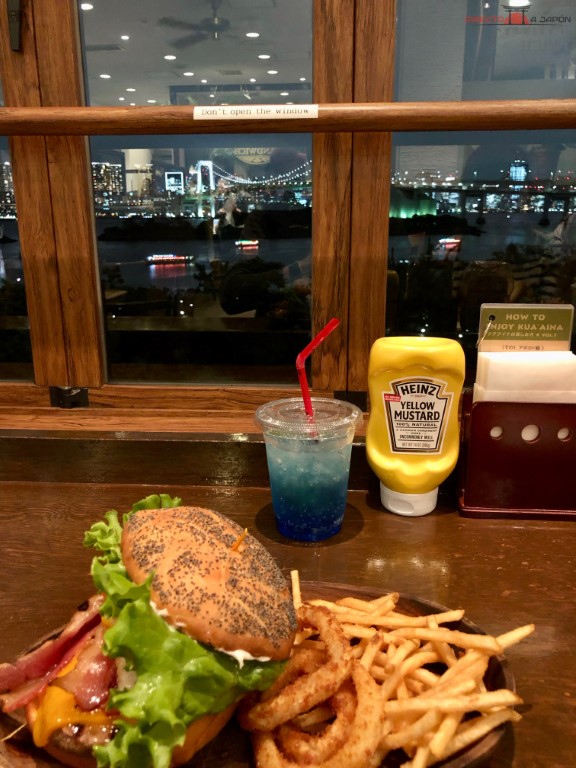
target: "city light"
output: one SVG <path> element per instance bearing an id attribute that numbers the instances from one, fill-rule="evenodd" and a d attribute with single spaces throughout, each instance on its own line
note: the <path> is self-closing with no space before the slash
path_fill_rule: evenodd
<path id="1" fill-rule="evenodd" d="M 151 153 L 149 163 L 133 163 L 130 170 L 121 162 L 91 162 L 92 182 L 96 216 L 123 218 L 134 216 L 149 217 L 211 217 L 231 190 L 238 195 L 244 209 L 250 211 L 262 204 L 279 203 L 290 206 L 312 206 L 312 162 L 307 160 L 283 173 L 266 172 L 267 162 L 263 163 L 259 175 L 242 176 L 212 161 L 201 161 L 211 164 L 214 178 L 208 183 L 197 179 L 197 174 L 155 164 Z M 538 213 L 546 220 L 551 213 L 568 214 L 576 209 L 576 173 L 565 168 L 546 174 L 546 178 L 533 178 L 529 167 L 521 158 L 502 169 L 497 178 L 479 178 L 477 173 L 464 181 L 453 169 L 441 170 L 436 168 L 395 170 L 391 178 L 390 218 L 408 220 L 416 216 L 437 216 L 446 215 L 462 217 L 472 213 L 479 223 L 489 214 L 504 215 Z M 0 164 L 0 211 L 5 218 L 14 218 L 16 214 L 11 166 L 8 161 Z M 438 245 L 449 259 L 461 245 L 456 232 L 444 232 Z M 182 183 L 177 190 L 164 183 L 165 172 L 182 175 Z M 253 248 L 255 244 L 247 243 L 241 247 Z M 119 96 L 119 102 L 124 103 L 124 97 Z"/>

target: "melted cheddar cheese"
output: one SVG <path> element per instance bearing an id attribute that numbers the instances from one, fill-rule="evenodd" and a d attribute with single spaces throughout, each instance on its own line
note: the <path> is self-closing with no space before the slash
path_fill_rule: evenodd
<path id="1" fill-rule="evenodd" d="M 54 732 L 69 725 L 108 725 L 112 723 L 112 719 L 102 710 L 84 711 L 78 708 L 73 694 L 57 686 L 50 685 L 46 690 L 36 708 L 32 731 L 34 743 L 40 747 L 45 746 Z"/>

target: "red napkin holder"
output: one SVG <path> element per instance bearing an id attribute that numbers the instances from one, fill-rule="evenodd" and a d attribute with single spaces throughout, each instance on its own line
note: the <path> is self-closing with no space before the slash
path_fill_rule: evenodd
<path id="1" fill-rule="evenodd" d="M 576 519 L 576 404 L 498 402 L 482 401 L 471 404 L 471 393 L 467 393 L 462 402 L 459 507 L 460 514 L 467 517 L 493 518 L 497 517 L 520 518 Z M 538 430 L 536 439 L 526 440 L 522 433 L 527 426 L 532 435 Z"/>

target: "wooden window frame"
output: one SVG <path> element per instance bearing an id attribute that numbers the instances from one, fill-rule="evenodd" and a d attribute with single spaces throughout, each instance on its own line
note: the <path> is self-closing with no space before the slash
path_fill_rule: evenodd
<path id="1" fill-rule="evenodd" d="M 576 99 L 455 102 L 393 102 L 395 1 L 376 3 L 371 0 L 314 0 L 314 101 L 319 104 L 317 120 L 223 120 L 194 124 L 191 107 L 86 107 L 83 90 L 77 11 L 75 0 L 22 0 L 22 51 L 10 50 L 6 0 L 0 0 L 0 61 L 6 106 L 0 109 L 0 135 L 9 135 L 16 199 L 19 212 L 19 226 L 27 296 L 35 377 L 34 384 L 0 382 L 0 405 L 19 403 L 22 409 L 49 406 L 49 387 L 86 387 L 94 409 L 145 407 L 227 412 L 248 412 L 263 399 L 295 393 L 293 388 L 107 384 L 87 137 L 93 135 L 304 132 L 313 134 L 314 165 L 313 252 L 314 292 L 312 327 L 314 333 L 334 315 L 341 319 L 342 332 L 329 337 L 312 359 L 312 390 L 319 393 L 345 392 L 351 396 L 364 391 L 370 344 L 385 332 L 385 301 L 388 252 L 387 226 L 390 193 L 391 137 L 394 131 L 445 131 L 574 128 L 576 124 Z"/>

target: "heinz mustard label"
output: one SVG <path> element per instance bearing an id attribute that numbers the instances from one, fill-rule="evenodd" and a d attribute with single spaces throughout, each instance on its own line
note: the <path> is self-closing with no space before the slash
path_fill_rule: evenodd
<path id="1" fill-rule="evenodd" d="M 384 409 L 387 419 L 391 450 L 396 453 L 437 453 L 441 452 L 453 398 L 452 392 L 446 391 L 446 382 L 431 378 L 411 377 L 392 380 L 390 384 L 391 390 L 382 392 Z"/>
<path id="2" fill-rule="evenodd" d="M 465 358 L 463 348 L 456 340 L 439 337 L 391 337 L 378 338 L 371 347 L 368 371 L 370 413 L 366 429 L 366 456 L 370 466 L 380 481 L 383 506 L 399 514 L 413 515 L 426 514 L 421 510 L 433 503 L 429 497 L 456 466 L 459 450 L 459 405 L 465 374 Z"/>

